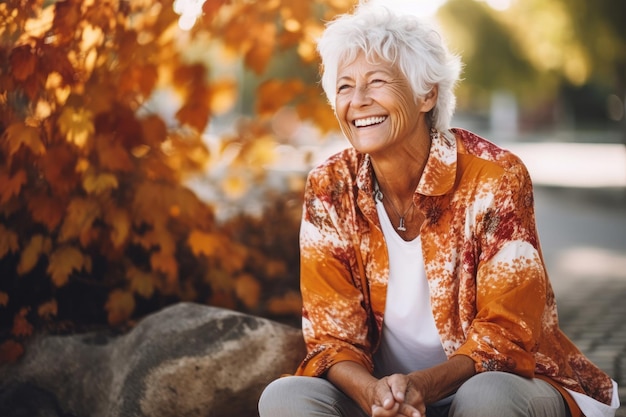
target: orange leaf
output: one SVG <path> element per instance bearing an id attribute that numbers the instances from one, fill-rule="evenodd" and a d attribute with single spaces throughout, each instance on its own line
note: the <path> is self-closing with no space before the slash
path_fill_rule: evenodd
<path id="1" fill-rule="evenodd" d="M 0 224 L 0 259 L 4 258 L 5 255 L 10 252 L 13 253 L 19 250 L 19 241 L 17 233 L 11 230 L 4 227 L 4 225 Z"/>
<path id="2" fill-rule="evenodd" d="M 5 134 L 9 148 L 9 155 L 12 156 L 23 146 L 29 148 L 33 154 L 38 155 L 45 153 L 45 147 L 40 138 L 40 131 L 36 127 L 28 126 L 23 123 L 14 123 L 7 127 Z"/>
<path id="3" fill-rule="evenodd" d="M 62 194 L 66 194 L 73 190 L 76 184 L 77 176 L 75 171 L 76 163 L 76 157 L 74 153 L 68 145 L 63 145 L 49 148 L 42 161 L 42 167 L 45 179 L 52 188 L 55 193 Z"/>
<path id="4" fill-rule="evenodd" d="M 331 108 L 325 101 L 321 99 L 317 87 L 313 88 L 309 88 L 307 92 L 303 94 L 303 100 L 299 101 L 296 107 L 298 114 L 301 119 L 306 119 L 314 121 L 319 129 L 324 133 L 338 130 L 339 127 L 337 121 Z"/>
<path id="5" fill-rule="evenodd" d="M 154 290 L 154 285 L 155 277 L 149 272 L 145 272 L 135 267 L 131 266 L 128 270 L 126 274 L 127 277 L 130 281 L 130 287 L 133 292 L 147 299 L 153 296 Z"/>
<path id="6" fill-rule="evenodd" d="M 9 299 L 8 293 L 0 291 L 0 306 L 5 307 L 7 306 Z"/>
<path id="7" fill-rule="evenodd" d="M 29 312 L 29 308 L 23 307 L 14 317 L 13 326 L 10 334 L 20 337 L 21 336 L 27 336 L 31 335 L 33 331 L 33 327 L 27 319 L 26 316 Z"/>
<path id="8" fill-rule="evenodd" d="M 91 269 L 91 258 L 88 256 L 83 254 L 78 248 L 71 246 L 62 246 L 54 251 L 49 258 L 49 264 L 46 272 L 50 275 L 53 282 L 57 287 L 61 287 L 68 283 L 70 274 L 74 271 L 84 270 L 90 273 Z"/>
<path id="9" fill-rule="evenodd" d="M 177 120 L 182 124 L 195 128 L 198 132 L 203 132 L 207 126 L 210 116 L 210 95 L 206 88 L 197 88 L 177 112 L 176 115 Z"/>
<path id="10" fill-rule="evenodd" d="M 99 135 L 96 142 L 98 157 L 101 168 L 112 171 L 129 172 L 133 170 L 134 166 L 128 151 L 118 142 L 112 140 L 112 138 L 104 135 Z"/>
<path id="11" fill-rule="evenodd" d="M 304 91 L 304 85 L 302 81 L 297 79 L 287 80 L 269 79 L 261 84 L 257 90 L 256 112 L 261 116 L 274 114 L 281 108 L 288 104 L 297 97 Z"/>
<path id="12" fill-rule="evenodd" d="M 135 308 L 135 300 L 133 295 L 131 292 L 119 289 L 116 289 L 111 292 L 105 305 L 105 309 L 108 313 L 107 319 L 109 324 L 114 326 L 122 324 L 129 320 Z"/>
<path id="13" fill-rule="evenodd" d="M 203 18 L 206 22 L 210 22 L 217 13 L 220 8 L 230 0 L 209 0 L 204 2 L 202 6 Z"/>
<path id="14" fill-rule="evenodd" d="M 37 311 L 39 316 L 43 318 L 48 318 L 52 316 L 56 316 L 58 313 L 58 305 L 56 300 L 52 299 L 52 300 L 45 302 L 40 305 L 39 306 Z"/>
<path id="15" fill-rule="evenodd" d="M 7 363 L 14 363 L 23 355 L 24 351 L 23 345 L 13 340 L 6 340 L 0 344 L 0 364 Z"/>
<path id="16" fill-rule="evenodd" d="M 53 27 L 57 29 L 61 43 L 71 39 L 79 26 L 81 17 L 80 8 L 82 2 L 78 1 L 72 1 L 66 0 L 66 1 L 55 2 L 55 14 L 53 23 Z"/>
<path id="17" fill-rule="evenodd" d="M 248 254 L 248 249 L 243 245 L 236 243 L 230 243 L 224 248 L 224 252 L 222 252 L 226 255 L 221 258 L 221 264 L 224 270 L 230 274 L 234 274 L 242 270 L 245 266 L 247 260 Z"/>
<path id="18" fill-rule="evenodd" d="M 161 145 L 165 141 L 167 137 L 167 127 L 164 121 L 160 117 L 155 115 L 152 115 L 141 119 L 142 130 L 145 138 L 146 144 L 150 146 L 157 147 Z"/>
<path id="19" fill-rule="evenodd" d="M 236 302 L 231 291 L 226 290 L 222 289 L 213 289 L 212 293 L 207 302 L 210 305 L 229 309 L 234 310 L 237 306 Z"/>
<path id="20" fill-rule="evenodd" d="M 35 72 L 37 61 L 37 57 L 34 50 L 28 45 L 23 45 L 13 49 L 10 56 L 11 72 L 16 80 L 23 81 Z"/>
<path id="21" fill-rule="evenodd" d="M 52 243 L 50 238 L 39 234 L 32 236 L 29 242 L 24 248 L 21 253 L 20 260 L 17 268 L 17 272 L 19 275 L 23 275 L 29 272 L 34 268 L 42 254 L 48 254 L 52 248 Z"/>
<path id="22" fill-rule="evenodd" d="M 268 302 L 267 308 L 270 313 L 280 315 L 285 315 L 289 314 L 300 315 L 302 312 L 302 301 L 301 297 L 296 291 L 290 291 L 281 296 L 276 296 L 271 298 Z"/>
<path id="23" fill-rule="evenodd" d="M 76 73 L 77 71 L 74 67 L 68 56 L 68 52 L 64 48 L 60 48 L 55 45 L 44 45 L 42 48 L 42 56 L 41 60 L 42 64 L 42 70 L 45 74 L 58 73 L 63 81 L 67 85 L 73 85 L 78 78 Z"/>
<path id="24" fill-rule="evenodd" d="M 153 65 L 130 65 L 120 74 L 120 81 L 117 88 L 122 97 L 126 94 L 138 93 L 145 97 L 149 97 L 156 84 L 158 77 L 157 67 Z"/>
<path id="25" fill-rule="evenodd" d="M 245 64 L 255 72 L 260 75 L 264 72 L 274 52 L 274 47 L 276 36 L 276 24 L 268 22 L 256 25 L 250 29 L 250 33 L 254 33 L 253 43 L 252 45 L 245 55 L 244 60 Z"/>
<path id="26" fill-rule="evenodd" d="M 19 196 L 22 186 L 27 182 L 27 178 L 26 173 L 23 169 L 19 169 L 12 177 L 10 174 L 3 172 L 0 173 L 0 204 L 4 204 L 8 202 L 13 196 Z"/>
<path id="27" fill-rule="evenodd" d="M 28 208 L 34 221 L 44 224 L 49 231 L 53 231 L 61 221 L 65 211 L 65 207 L 60 200 L 51 198 L 46 195 L 33 195 L 28 198 L 27 201 Z"/>
<path id="28" fill-rule="evenodd" d="M 251 274 L 240 274 L 235 280 L 235 291 L 237 296 L 244 304 L 247 308 L 252 309 L 256 308 L 259 302 L 261 291 L 261 285 Z"/>
<path id="29" fill-rule="evenodd" d="M 159 271 L 165 274 L 167 278 L 168 283 L 173 283 L 177 280 L 178 276 L 178 264 L 175 257 L 171 254 L 161 250 L 153 253 L 150 258 L 150 265 L 155 271 Z"/>
<path id="30" fill-rule="evenodd" d="M 114 247 L 119 248 L 127 241 L 131 227 L 131 222 L 129 213 L 125 210 L 117 207 L 113 207 L 105 211 L 105 221 L 111 228 L 110 237 Z"/>
<path id="31" fill-rule="evenodd" d="M 216 256 L 222 251 L 226 238 L 222 235 L 215 233 L 207 233 L 197 230 L 193 230 L 189 235 L 187 242 L 192 251 L 195 256 L 204 255 L 211 257 Z"/>
<path id="32" fill-rule="evenodd" d="M 89 198 L 76 197 L 71 201 L 67 209 L 67 213 L 62 225 L 59 236 L 59 241 L 64 242 L 79 237 L 83 240 L 87 239 L 91 228 L 94 222 L 101 214 L 101 208 L 96 200 Z"/>

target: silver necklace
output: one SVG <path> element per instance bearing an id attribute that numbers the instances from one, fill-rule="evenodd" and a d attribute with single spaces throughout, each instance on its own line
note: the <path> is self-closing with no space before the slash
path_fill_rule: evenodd
<path id="1" fill-rule="evenodd" d="M 391 199 L 389 199 L 390 205 L 395 213 L 399 218 L 399 224 L 396 228 L 396 230 L 403 232 L 407 230 L 405 226 L 405 217 L 414 206 L 413 200 L 411 198 L 411 203 L 404 213 L 401 216 L 399 212 L 396 208 Z M 375 191 L 374 195 L 376 200 L 383 202 L 384 195 L 380 189 L 377 179 L 374 182 Z"/>

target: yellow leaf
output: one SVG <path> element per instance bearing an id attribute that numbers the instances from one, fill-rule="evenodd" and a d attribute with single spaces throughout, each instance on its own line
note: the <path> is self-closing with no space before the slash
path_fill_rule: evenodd
<path id="1" fill-rule="evenodd" d="M 125 323 L 131 316 L 135 308 L 135 300 L 133 295 L 131 292 L 119 289 L 116 289 L 111 292 L 105 305 L 105 308 L 108 313 L 108 323 L 113 326 Z"/>
<path id="2" fill-rule="evenodd" d="M 19 243 L 18 234 L 11 230 L 4 227 L 4 225 L 0 224 L 0 259 L 4 258 L 9 252 L 13 253 L 19 250 Z"/>
<path id="3" fill-rule="evenodd" d="M 257 139 L 248 144 L 245 151 L 245 158 L 248 164 L 253 167 L 262 167 L 272 163 L 276 158 L 276 143 L 270 136 L 265 136 Z"/>
<path id="4" fill-rule="evenodd" d="M 45 302 L 40 305 L 39 306 L 37 311 L 39 316 L 43 318 L 48 318 L 52 316 L 56 316 L 58 313 L 58 305 L 56 300 L 52 299 L 52 300 Z"/>
<path id="5" fill-rule="evenodd" d="M 40 131 L 36 127 L 28 126 L 23 123 L 17 122 L 19 123 L 14 123 L 7 127 L 5 133 L 9 149 L 9 155 L 13 156 L 23 145 L 30 149 L 33 154 L 38 155 L 45 153 L 45 147 L 40 138 Z"/>
<path id="6" fill-rule="evenodd" d="M 225 240 L 225 236 L 215 233 L 207 233 L 197 230 L 193 230 L 189 235 L 188 240 L 188 244 L 195 256 L 204 255 L 210 257 L 217 256 L 223 248 Z"/>
<path id="7" fill-rule="evenodd" d="M 108 173 L 102 173 L 98 174 L 88 173 L 85 177 L 83 181 L 83 187 L 88 194 L 94 194 L 98 195 L 117 188 L 119 184 L 116 176 L 112 174 Z"/>
<path id="8" fill-rule="evenodd" d="M 50 238 L 39 234 L 33 236 L 23 250 L 21 254 L 19 263 L 17 268 L 17 272 L 19 275 L 23 275 L 29 272 L 34 268 L 42 254 L 48 254 L 52 248 L 52 243 Z"/>
<path id="9" fill-rule="evenodd" d="M 70 274 L 74 271 L 86 270 L 87 272 L 91 272 L 91 260 L 88 256 L 83 254 L 78 248 L 71 246 L 62 246 L 54 251 L 50 256 L 47 271 L 56 287 L 61 287 L 68 283 Z"/>
<path id="10" fill-rule="evenodd" d="M 211 111 L 215 114 L 224 114 L 233 108 L 237 100 L 237 83 L 233 80 L 226 79 L 212 84 L 211 89 L 210 105 Z"/>
<path id="11" fill-rule="evenodd" d="M 247 308 L 252 309 L 256 308 L 259 302 L 261 291 L 261 285 L 251 274 L 240 274 L 235 280 L 235 292 L 237 296 L 244 304 Z"/>
<path id="12" fill-rule="evenodd" d="M 0 306 L 6 307 L 8 303 L 9 297 L 7 293 L 5 292 L 0 291 Z"/>
<path id="13" fill-rule="evenodd" d="M 67 140 L 81 148 L 85 146 L 88 139 L 93 134 L 95 130 L 93 122 L 93 116 L 92 112 L 83 108 L 76 108 L 68 106 L 63 109 L 63 110 L 57 122 L 60 130 Z"/>
<path id="14" fill-rule="evenodd" d="M 117 207 L 113 207 L 105 211 L 105 221 L 111 228 L 110 237 L 114 247 L 119 248 L 125 243 L 129 235 L 131 225 L 130 214 L 125 210 Z"/>
<path id="15" fill-rule="evenodd" d="M 59 242 L 65 242 L 74 238 L 88 236 L 90 230 L 94 222 L 101 214 L 101 209 L 97 201 L 86 198 L 77 197 L 71 201 L 67 209 L 67 213 L 62 225 L 59 237 Z"/>
<path id="16" fill-rule="evenodd" d="M 233 199 L 237 199 L 243 197 L 250 187 L 250 183 L 249 179 L 245 177 L 245 172 L 229 172 L 226 176 L 222 181 L 221 186 L 222 190 L 228 198 Z"/>
<path id="17" fill-rule="evenodd" d="M 19 169 L 12 177 L 10 174 L 3 172 L 0 173 L 0 204 L 4 204 L 8 202 L 13 196 L 18 196 L 20 192 L 22 187 L 27 181 L 27 177 L 26 173 L 23 169 Z"/>
<path id="18" fill-rule="evenodd" d="M 126 275 L 130 282 L 130 289 L 135 293 L 141 296 L 146 299 L 152 297 L 154 290 L 154 283 L 155 277 L 149 272 L 145 272 L 135 267 L 131 266 L 127 271 Z"/>

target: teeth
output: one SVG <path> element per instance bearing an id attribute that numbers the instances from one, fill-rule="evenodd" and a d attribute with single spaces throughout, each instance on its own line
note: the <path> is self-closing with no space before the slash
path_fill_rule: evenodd
<path id="1" fill-rule="evenodd" d="M 382 123 L 386 118 L 385 116 L 381 116 L 379 117 L 371 117 L 362 119 L 358 119 L 354 121 L 354 125 L 357 127 L 363 127 L 370 126 L 376 124 Z"/>

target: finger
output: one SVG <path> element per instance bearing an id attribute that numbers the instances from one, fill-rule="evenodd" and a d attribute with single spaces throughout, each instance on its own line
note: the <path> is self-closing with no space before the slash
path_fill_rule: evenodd
<path id="1" fill-rule="evenodd" d="M 380 406 L 386 410 L 392 409 L 396 404 L 396 399 L 395 399 L 387 378 L 383 378 L 377 385 L 377 396 L 379 400 L 374 404 Z"/>
<path id="2" fill-rule="evenodd" d="M 399 374 L 395 374 L 387 378 L 387 383 L 396 401 L 404 402 L 406 395 L 407 390 L 409 389 L 410 381 L 406 375 Z"/>
<path id="3" fill-rule="evenodd" d="M 399 403 L 395 403 L 393 407 L 389 409 L 387 409 L 381 406 L 377 405 L 373 405 L 372 408 L 372 417 L 397 417 L 400 409 L 400 405 Z"/>

